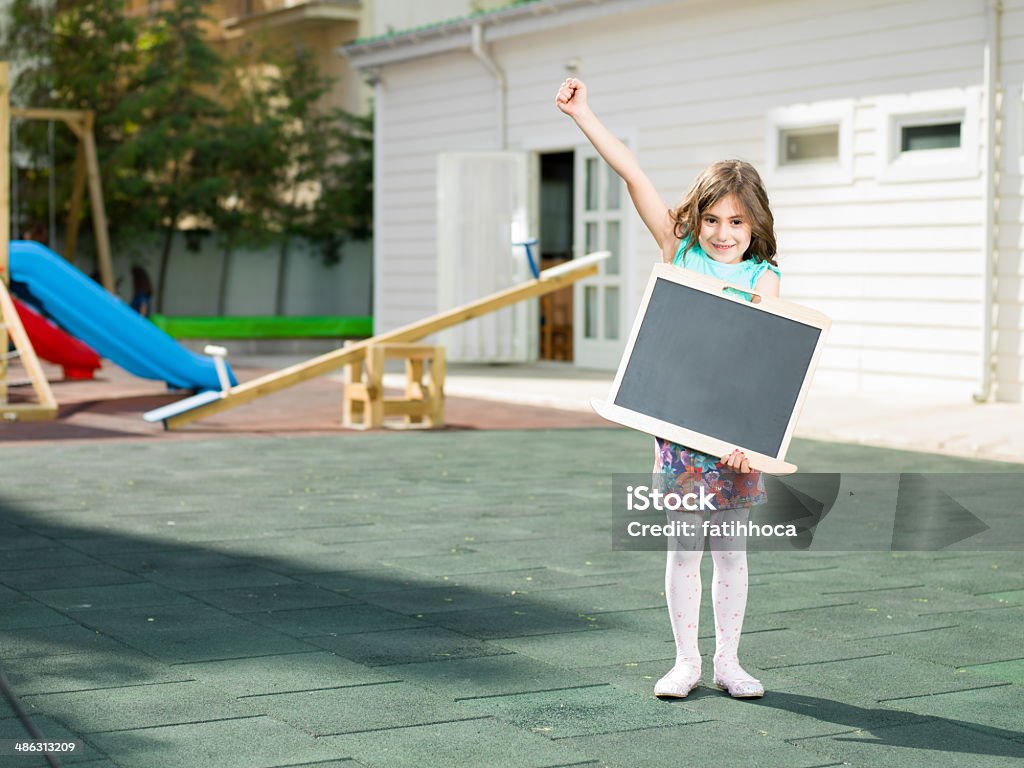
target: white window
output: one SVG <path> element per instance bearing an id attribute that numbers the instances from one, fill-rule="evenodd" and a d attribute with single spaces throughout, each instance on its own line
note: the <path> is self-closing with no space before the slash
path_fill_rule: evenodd
<path id="1" fill-rule="evenodd" d="M 785 107 L 771 111 L 766 119 L 767 180 L 771 186 L 803 186 L 826 185 L 851 182 L 853 177 L 852 144 L 853 102 L 848 100 Z"/>
<path id="2" fill-rule="evenodd" d="M 900 126 L 900 153 L 907 152 L 928 151 L 948 149 L 960 149 L 962 142 L 962 131 L 963 127 L 962 116 L 956 115 L 949 118 L 935 118 L 926 122 L 915 121 Z"/>
<path id="3" fill-rule="evenodd" d="M 838 124 L 826 124 L 826 125 L 801 128 L 786 128 L 779 131 L 779 144 L 778 163 L 780 167 L 815 164 L 837 164 L 839 160 L 839 136 L 840 130 Z"/>
<path id="4" fill-rule="evenodd" d="M 979 159 L 980 151 L 979 119 L 981 95 L 980 89 L 973 88 L 882 97 L 876 100 L 877 119 L 876 124 L 880 144 L 878 178 L 881 182 L 905 182 L 973 178 L 980 173 Z"/>

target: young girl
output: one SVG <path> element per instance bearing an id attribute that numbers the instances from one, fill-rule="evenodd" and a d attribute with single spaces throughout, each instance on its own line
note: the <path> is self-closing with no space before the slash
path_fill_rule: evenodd
<path id="1" fill-rule="evenodd" d="M 608 164 L 622 177 L 637 211 L 659 246 L 663 261 L 712 276 L 768 297 L 779 296 L 779 281 L 773 219 L 763 185 L 754 167 L 737 159 L 715 163 L 699 176 L 679 206 L 673 209 L 666 205 L 627 147 L 606 129 L 589 107 L 585 84 L 571 77 L 558 88 L 556 107 L 570 116 Z M 739 450 L 719 459 L 657 437 L 654 471 L 667 486 L 680 487 L 704 482 L 714 492 L 718 510 L 712 514 L 712 523 L 746 522 L 751 506 L 766 501 L 761 473 L 750 471 L 749 461 Z M 712 537 L 711 544 L 714 567 L 712 590 L 716 628 L 714 684 L 737 698 L 755 698 L 764 695 L 762 684 L 740 666 L 737 655 L 747 595 L 746 543 Z M 700 683 L 701 663 L 697 639 L 701 587 L 700 564 L 705 542 L 700 534 L 682 541 L 668 551 L 665 590 L 676 646 L 676 664 L 655 686 L 655 696 L 684 698 Z"/>

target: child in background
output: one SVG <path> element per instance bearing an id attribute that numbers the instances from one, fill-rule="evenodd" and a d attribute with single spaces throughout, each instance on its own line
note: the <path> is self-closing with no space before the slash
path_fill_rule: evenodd
<path id="1" fill-rule="evenodd" d="M 663 261 L 706 274 L 766 297 L 778 297 L 780 280 L 777 266 L 773 217 L 761 179 L 751 164 L 737 160 L 719 161 L 700 174 L 678 208 L 669 207 L 640 168 L 633 153 L 602 124 L 588 105 L 586 85 L 578 79 L 569 78 L 557 89 L 556 106 L 571 118 L 626 185 L 636 210 L 658 244 Z M 736 698 L 756 698 L 765 694 L 762 684 L 742 668 L 737 657 L 747 597 L 747 563 L 745 543 L 713 536 L 710 542 L 714 565 L 712 595 L 716 628 L 714 684 Z M 738 450 L 723 458 L 714 457 L 656 437 L 654 470 L 667 488 L 695 483 L 714 483 L 717 511 L 712 513 L 712 523 L 746 522 L 751 506 L 766 501 L 762 474 L 750 471 L 749 460 Z M 700 534 L 669 548 L 664 588 L 676 645 L 676 664 L 656 683 L 654 691 L 658 697 L 684 698 L 700 683 L 701 663 L 697 640 L 701 585 L 700 564 L 705 544 Z M 713 336 L 713 327 L 703 331 Z"/>
<path id="2" fill-rule="evenodd" d="M 152 313 L 152 297 L 153 291 L 151 282 L 147 272 L 144 268 L 135 264 L 131 269 L 133 287 L 130 307 L 144 317 L 149 317 Z"/>

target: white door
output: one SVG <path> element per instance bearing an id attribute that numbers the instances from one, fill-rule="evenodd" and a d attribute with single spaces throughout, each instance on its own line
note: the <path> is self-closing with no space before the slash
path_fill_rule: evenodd
<path id="1" fill-rule="evenodd" d="M 602 263 L 599 274 L 576 283 L 574 297 L 574 359 L 578 367 L 615 371 L 624 348 L 623 317 L 622 245 L 624 241 L 624 207 L 626 194 L 621 178 L 588 146 L 576 149 L 574 166 L 575 184 L 575 215 L 574 254 L 576 258 L 596 251 L 609 250 L 612 256 Z"/>
<path id="2" fill-rule="evenodd" d="M 532 279 L 524 249 L 512 245 L 527 238 L 527 157 L 524 153 L 504 152 L 441 153 L 438 168 L 438 254 L 438 311 L 447 310 Z M 519 303 L 459 325 L 438 334 L 439 343 L 446 346 L 446 359 L 452 362 L 527 362 L 537 359 L 537 301 Z"/>

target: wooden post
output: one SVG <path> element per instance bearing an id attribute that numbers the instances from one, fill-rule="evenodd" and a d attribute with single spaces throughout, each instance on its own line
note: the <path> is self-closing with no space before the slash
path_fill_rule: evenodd
<path id="1" fill-rule="evenodd" d="M 21 361 L 25 368 L 39 402 L 35 403 L 13 405 L 6 402 L 0 403 L 0 413 L 5 419 L 18 420 L 44 420 L 56 418 L 57 405 L 48 381 L 40 364 L 5 284 L 0 281 L 0 318 L 5 324 L 5 328 L 19 353 Z M 7 348 L 5 344 L 3 352 L 6 359 Z"/>
<path id="2" fill-rule="evenodd" d="M 98 266 L 103 286 L 111 293 L 115 293 L 115 288 L 105 209 L 103 201 L 101 180 L 93 130 L 95 113 L 90 110 L 87 114 L 83 139 L 93 222 L 94 235 L 96 242 Z"/>
<path id="3" fill-rule="evenodd" d="M 364 421 L 363 405 L 365 400 L 353 396 L 356 387 L 362 386 L 363 380 L 363 356 L 359 356 L 349 362 L 345 367 L 342 423 L 348 425 L 360 423 Z M 344 343 L 344 349 L 352 346 L 353 342 L 349 340 Z"/>
<path id="4" fill-rule="evenodd" d="M 84 144 L 80 141 L 77 148 L 75 165 L 73 175 L 73 183 L 66 229 L 66 236 L 64 258 L 70 263 L 74 263 L 76 254 L 78 234 L 81 218 L 86 179 L 86 162 Z"/>
<path id="5" fill-rule="evenodd" d="M 377 345 L 369 348 L 365 357 L 367 395 L 368 399 L 364 407 L 364 413 L 366 420 L 366 425 L 370 428 L 379 428 L 383 426 L 384 419 L 383 396 L 383 379 L 385 359 L 385 350 L 383 346 Z"/>
<path id="6" fill-rule="evenodd" d="M 445 422 L 445 412 L 444 383 L 446 375 L 446 362 L 445 351 L 444 347 L 439 347 L 436 354 L 430 362 L 427 381 L 427 397 L 432 405 L 430 413 L 427 418 L 430 425 L 434 428 L 443 426 Z"/>
<path id="7" fill-rule="evenodd" d="M 410 401 L 421 400 L 425 398 L 422 382 L 425 363 L 424 359 L 410 357 L 405 360 L 406 378 L 405 398 Z M 423 422 L 423 416 L 419 414 L 407 414 L 405 418 L 406 424 L 419 424 Z"/>
<path id="8" fill-rule="evenodd" d="M 12 115 L 9 99 L 9 64 L 0 61 L 0 416 L 6 419 L 52 419 L 56 417 L 57 407 L 51 389 L 21 322 L 7 288 L 9 281 L 9 247 L 10 225 L 9 215 L 10 163 L 10 123 Z M 40 403 L 12 405 L 8 401 L 8 371 L 7 358 L 9 341 L 13 341 L 29 376 Z"/>

